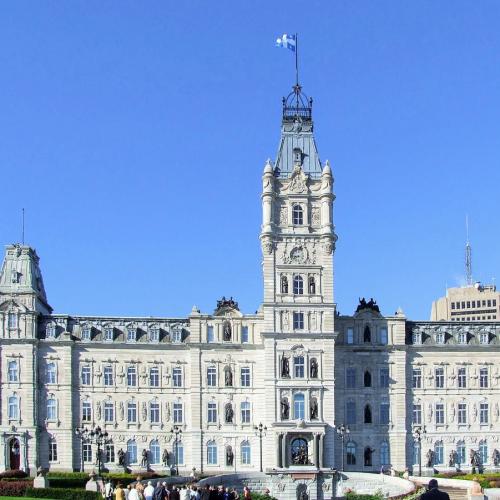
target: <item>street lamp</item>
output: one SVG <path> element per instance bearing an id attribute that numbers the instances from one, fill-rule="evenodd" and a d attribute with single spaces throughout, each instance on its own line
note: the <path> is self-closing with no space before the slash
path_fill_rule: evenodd
<path id="1" fill-rule="evenodd" d="M 180 436 L 182 435 L 182 429 L 178 426 L 174 426 L 171 430 L 171 432 L 175 437 L 174 445 L 175 449 L 175 473 L 178 477 L 179 472 L 178 469 L 178 444 L 180 440 Z"/>
<path id="2" fill-rule="evenodd" d="M 97 445 L 97 456 L 98 476 L 100 478 L 103 464 L 102 459 L 102 447 L 113 442 L 109 436 L 107 431 L 102 429 L 99 425 L 93 429 L 89 429 L 84 427 L 78 428 L 75 429 L 76 434 L 81 438 L 82 447 L 84 442 L 89 442 Z M 83 458 L 82 456 L 82 472 L 83 470 Z M 83 455 L 83 449 L 82 452 Z"/>
<path id="3" fill-rule="evenodd" d="M 422 466 L 421 462 L 422 456 L 421 444 L 422 438 L 425 434 L 426 433 L 425 428 L 424 426 L 416 426 L 413 430 L 413 438 L 415 443 L 418 443 L 419 461 L 419 476 L 421 476 L 421 472 Z"/>
<path id="4" fill-rule="evenodd" d="M 258 426 L 254 426 L 254 430 L 256 431 L 256 435 L 259 437 L 260 447 L 260 472 L 263 472 L 263 465 L 262 444 L 262 438 L 266 431 L 267 431 L 267 427 L 265 426 L 261 423 L 259 423 Z"/>
<path id="5" fill-rule="evenodd" d="M 350 432 L 350 430 L 347 425 L 342 424 L 339 426 L 334 426 L 338 435 L 340 436 L 341 440 L 341 450 L 342 454 L 341 465 L 341 470 L 343 473 L 344 469 L 344 443 L 346 436 L 348 436 Z"/>

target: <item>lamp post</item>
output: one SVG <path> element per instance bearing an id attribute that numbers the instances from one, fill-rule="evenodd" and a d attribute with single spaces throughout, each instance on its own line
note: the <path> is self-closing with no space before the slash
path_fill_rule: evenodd
<path id="1" fill-rule="evenodd" d="M 109 436 L 108 432 L 104 430 L 99 426 L 98 426 L 93 429 L 89 429 L 84 427 L 78 428 L 75 429 L 76 434 L 81 438 L 82 447 L 84 442 L 89 442 L 97 445 L 97 455 L 98 477 L 102 476 L 101 475 L 102 467 L 103 464 L 102 459 L 102 447 L 112 442 L 112 440 Z M 82 455 L 82 471 L 83 469 L 83 457 Z"/>
<path id="2" fill-rule="evenodd" d="M 182 429 L 178 426 L 174 426 L 171 430 L 171 432 L 175 437 L 174 445 L 175 449 L 175 473 L 178 477 L 179 472 L 178 469 L 178 444 L 180 440 L 180 436 L 182 435 Z"/>
<path id="3" fill-rule="evenodd" d="M 425 434 L 425 427 L 421 426 L 418 426 L 413 428 L 413 438 L 415 443 L 418 443 L 419 456 L 418 461 L 419 459 L 419 476 L 421 476 L 422 465 L 421 463 L 422 459 L 422 455 L 421 444 L 422 438 Z"/>
<path id="4" fill-rule="evenodd" d="M 260 447 L 260 472 L 263 472 L 263 465 L 262 444 L 262 438 L 266 431 L 267 431 L 267 427 L 265 426 L 261 423 L 259 423 L 258 426 L 254 426 L 254 430 L 256 431 L 256 435 L 259 437 Z"/>
<path id="5" fill-rule="evenodd" d="M 342 454 L 341 465 L 341 470 L 343 473 L 344 469 L 344 445 L 345 437 L 349 435 L 350 431 L 350 430 L 347 425 L 342 424 L 339 426 L 334 426 L 338 435 L 340 436 L 341 440 L 341 450 Z"/>

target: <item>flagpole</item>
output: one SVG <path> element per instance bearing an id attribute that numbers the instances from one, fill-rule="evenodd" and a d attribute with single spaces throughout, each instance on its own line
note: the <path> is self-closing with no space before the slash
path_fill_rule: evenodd
<path id="1" fill-rule="evenodd" d="M 298 34 L 297 32 L 295 36 L 296 38 L 296 44 L 295 57 L 296 75 L 296 84 L 298 87 L 299 83 L 298 62 Z"/>

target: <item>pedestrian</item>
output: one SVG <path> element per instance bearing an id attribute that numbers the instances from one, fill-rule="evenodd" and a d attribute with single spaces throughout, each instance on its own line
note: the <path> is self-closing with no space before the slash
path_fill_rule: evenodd
<path id="1" fill-rule="evenodd" d="M 123 488 L 122 483 L 118 482 L 115 491 L 115 500 L 125 500 L 126 496 L 125 494 L 125 490 Z"/>
<path id="2" fill-rule="evenodd" d="M 166 496 L 166 493 L 164 493 L 164 488 L 161 482 L 159 481 L 158 481 L 154 490 L 153 495 L 153 500 L 165 500 Z"/>
<path id="3" fill-rule="evenodd" d="M 130 486 L 129 497 L 128 495 L 128 500 L 140 500 L 139 492 L 136 488 L 135 486 L 129 485 Z"/>
<path id="4" fill-rule="evenodd" d="M 104 489 L 103 496 L 105 499 L 106 500 L 113 500 L 113 485 L 110 480 L 109 477 L 107 481 L 105 484 Z"/>
<path id="5" fill-rule="evenodd" d="M 144 492 L 145 500 L 153 500 L 154 487 L 152 485 L 152 481 L 148 481 L 146 488 L 145 487 Z"/>
<path id="6" fill-rule="evenodd" d="M 131 484 L 128 484 L 125 490 L 125 500 L 129 500 L 129 498 L 130 492 L 132 488 Z"/>
<path id="7" fill-rule="evenodd" d="M 188 491 L 186 485 L 183 485 L 180 490 L 179 495 L 179 500 L 189 500 L 189 498 L 190 496 Z"/>
<path id="8" fill-rule="evenodd" d="M 208 485 L 206 485 L 203 489 L 200 494 L 200 500 L 210 500 L 210 486 Z"/>
<path id="9" fill-rule="evenodd" d="M 428 490 L 420 496 L 420 500 L 450 500 L 448 493 L 438 490 L 438 481 L 435 479 L 431 479 L 428 484 Z"/>
<path id="10" fill-rule="evenodd" d="M 243 498 L 246 500 L 250 500 L 251 498 L 251 494 L 249 489 L 246 485 L 243 490 Z"/>

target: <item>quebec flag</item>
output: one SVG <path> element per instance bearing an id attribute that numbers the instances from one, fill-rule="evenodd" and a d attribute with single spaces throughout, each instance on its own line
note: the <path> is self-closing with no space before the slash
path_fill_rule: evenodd
<path id="1" fill-rule="evenodd" d="M 291 35 L 283 34 L 283 36 L 277 39 L 276 42 L 276 46 L 279 47 L 286 48 L 294 52 L 296 51 L 296 37 L 295 35 Z"/>

